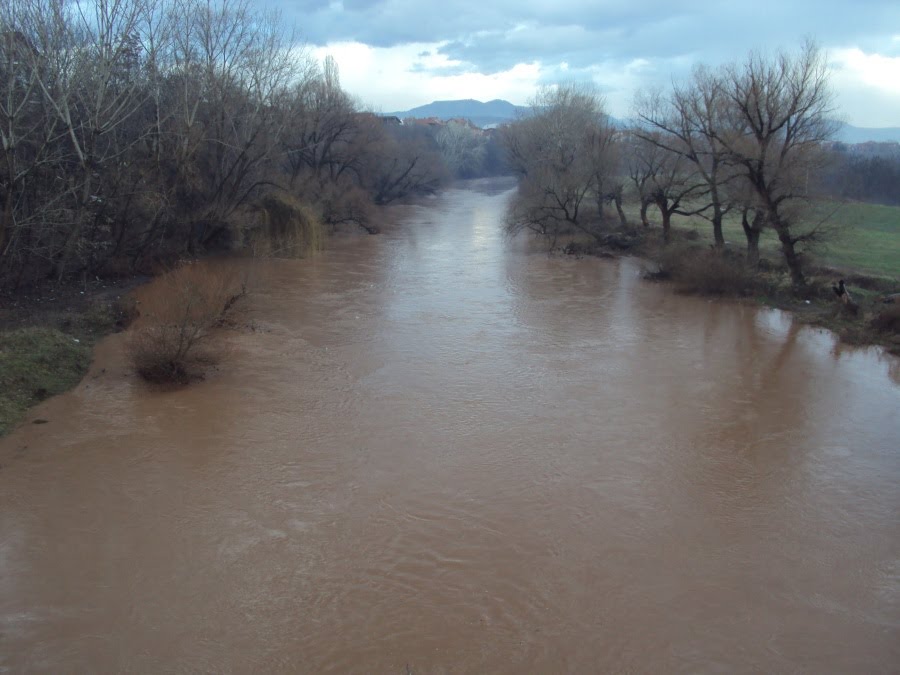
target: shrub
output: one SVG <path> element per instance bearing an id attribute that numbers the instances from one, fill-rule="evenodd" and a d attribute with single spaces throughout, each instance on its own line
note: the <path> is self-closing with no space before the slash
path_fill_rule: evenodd
<path id="1" fill-rule="evenodd" d="M 871 326 L 877 330 L 900 335 L 900 304 L 890 304 L 874 316 L 871 321 Z"/>
<path id="2" fill-rule="evenodd" d="M 185 382 L 189 376 L 189 367 L 193 364 L 203 363 L 210 364 L 218 361 L 219 355 L 210 349 L 203 349 L 211 330 L 222 320 L 238 299 L 246 293 L 246 279 L 239 274 L 237 267 L 221 262 L 187 263 L 157 278 L 146 287 L 140 295 L 140 319 L 128 342 L 128 353 L 138 373 L 147 380 L 157 382 Z"/>
<path id="3" fill-rule="evenodd" d="M 764 281 L 746 266 L 742 258 L 720 251 L 686 247 L 666 246 L 657 254 L 656 259 L 659 269 L 652 277 L 672 279 L 681 292 L 702 295 L 714 295 L 745 296 L 754 294 L 763 290 Z"/>

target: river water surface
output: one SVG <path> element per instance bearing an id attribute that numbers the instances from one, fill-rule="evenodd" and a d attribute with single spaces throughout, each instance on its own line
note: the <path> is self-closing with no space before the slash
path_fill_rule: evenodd
<path id="1" fill-rule="evenodd" d="M 452 672 L 798 672 L 897 673 L 900 659 L 900 365 L 876 350 L 842 350 L 826 332 L 798 328 L 786 315 L 750 306 L 676 296 L 667 287 L 641 281 L 639 262 L 551 259 L 501 235 L 508 184 L 483 182 L 447 192 L 429 204 L 395 209 L 398 225 L 382 236 L 340 240 L 315 260 L 273 262 L 244 311 L 257 330 L 229 331 L 230 359 L 203 382 L 175 391 L 153 391 L 128 373 L 118 335 L 100 344 L 91 373 L 74 392 L 49 401 L 32 413 L 49 423 L 26 424 L 0 444 L 0 672 L 95 673 Z"/>

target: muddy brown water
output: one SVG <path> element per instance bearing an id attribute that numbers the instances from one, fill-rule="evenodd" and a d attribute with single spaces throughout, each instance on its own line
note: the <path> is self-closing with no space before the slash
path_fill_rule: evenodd
<path id="1" fill-rule="evenodd" d="M 394 213 L 401 225 L 381 236 L 339 241 L 314 261 L 275 261 L 245 310 L 259 330 L 229 332 L 229 362 L 203 382 L 177 391 L 152 391 L 127 373 L 119 335 L 100 344 L 91 373 L 78 389 L 33 411 L 48 424 L 26 424 L 0 444 L 0 672 L 95 673 L 454 672 L 807 672 L 890 673 L 900 668 L 900 365 L 877 350 L 842 350 L 826 332 L 797 327 L 785 314 L 737 304 L 676 296 L 665 286 L 642 282 L 638 261 L 554 260 L 503 238 L 500 225 L 509 184 L 483 181 Z"/>

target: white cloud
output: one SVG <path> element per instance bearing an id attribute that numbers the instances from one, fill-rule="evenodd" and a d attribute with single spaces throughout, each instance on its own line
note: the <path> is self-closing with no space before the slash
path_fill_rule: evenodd
<path id="1" fill-rule="evenodd" d="M 373 47 L 357 42 L 338 42 L 315 48 L 312 54 L 321 61 L 328 53 L 335 58 L 340 69 L 342 85 L 348 92 L 380 111 L 404 110 L 438 100 L 473 98 L 485 101 L 500 98 L 522 104 L 533 94 L 540 76 L 540 66 L 535 63 L 522 63 L 502 72 L 485 74 L 473 71 L 469 65 L 437 52 L 443 43 L 411 43 L 387 48 Z"/>
<path id="2" fill-rule="evenodd" d="M 663 58 L 599 59 L 596 63 L 579 67 L 563 59 L 554 62 L 536 60 L 494 72 L 480 72 L 476 65 L 449 55 L 443 49 L 447 42 L 417 42 L 389 47 L 377 47 L 358 42 L 334 42 L 313 49 L 313 55 L 320 60 L 330 53 L 339 64 L 343 87 L 367 105 L 381 111 L 404 110 L 436 100 L 473 98 L 485 101 L 500 98 L 525 105 L 541 84 L 570 80 L 593 81 L 604 93 L 609 111 L 618 118 L 628 116 L 635 91 L 642 87 L 663 86 L 689 73 L 694 57 Z M 834 70 L 832 80 L 841 114 L 849 122 L 858 126 L 900 126 L 900 57 L 864 51 L 858 47 L 842 47 L 828 51 Z"/>
<path id="3" fill-rule="evenodd" d="M 832 50 L 829 55 L 835 69 L 832 80 L 837 97 L 837 102 L 848 121 L 858 126 L 871 127 L 900 127 L 900 56 L 891 57 L 875 53 L 867 53 L 857 47 Z"/>

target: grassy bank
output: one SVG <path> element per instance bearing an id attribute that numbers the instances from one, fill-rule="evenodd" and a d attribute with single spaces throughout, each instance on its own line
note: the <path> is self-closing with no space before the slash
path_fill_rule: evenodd
<path id="1" fill-rule="evenodd" d="M 127 295 L 134 287 L 150 281 L 140 292 L 142 321 L 128 342 L 128 355 L 138 374 L 153 382 L 187 382 L 196 377 L 199 364 L 211 365 L 221 356 L 206 338 L 247 290 L 249 268 L 244 264 L 230 265 L 226 259 L 209 260 L 162 269 L 157 277 L 135 276 L 120 282 L 102 281 L 80 284 L 50 284 L 0 295 L 0 436 L 10 432 L 23 418 L 28 408 L 78 384 L 90 365 L 92 347 L 102 337 L 127 326 L 137 314 L 135 302 Z M 325 228 L 315 210 L 289 195 L 280 193 L 260 200 L 247 220 L 242 248 L 256 258 L 310 256 L 324 248 Z"/>
<path id="2" fill-rule="evenodd" d="M 764 231 L 760 241 L 760 253 L 767 263 L 761 270 L 747 270 L 743 265 L 744 235 L 737 217 L 727 218 L 723 228 L 728 247 L 724 258 L 717 261 L 709 252 L 713 239 L 711 225 L 701 218 L 674 218 L 675 240 L 669 248 L 659 245 L 658 228 L 652 228 L 643 254 L 660 263 L 661 276 L 670 278 L 680 290 L 690 293 L 749 297 L 765 305 L 792 311 L 800 321 L 830 329 L 849 344 L 878 344 L 900 355 L 900 304 L 884 302 L 885 297 L 900 292 L 900 207 L 858 203 L 824 203 L 809 214 L 807 226 L 828 217 L 825 236 L 807 252 L 806 288 L 798 294 L 783 267 L 778 240 L 772 231 Z M 847 280 L 854 301 L 851 306 L 842 305 L 832 290 L 832 285 L 841 277 Z"/>
<path id="3" fill-rule="evenodd" d="M 827 219 L 823 240 L 812 247 L 809 255 L 812 265 L 900 281 L 900 207 L 863 203 L 826 202 L 817 206 L 798 229 L 802 231 L 804 227 Z M 696 231 L 704 243 L 713 243 L 712 227 L 709 222 L 699 217 L 685 217 L 673 216 L 673 226 Z M 722 225 L 726 241 L 737 250 L 743 250 L 746 241 L 738 215 L 729 214 Z M 777 261 L 780 257 L 779 242 L 772 230 L 765 230 L 760 239 L 760 255 Z M 628 216 L 635 222 L 639 221 L 636 211 Z M 651 208 L 651 218 L 655 215 Z"/>
<path id="4" fill-rule="evenodd" d="M 800 321 L 832 330 L 845 342 L 858 345 L 877 344 L 900 356 L 900 298 L 886 304 L 885 297 L 900 292 L 900 208 L 862 203 L 823 203 L 808 215 L 807 227 L 828 217 L 823 239 L 805 253 L 806 286 L 800 291 L 794 287 L 783 263 L 779 242 L 772 231 L 764 231 L 760 240 L 761 266 L 750 270 L 744 264 L 746 240 L 738 217 L 726 217 L 723 228 L 727 245 L 723 255 L 712 251 L 713 235 L 710 222 L 698 217 L 673 217 L 671 243 L 664 244 L 660 226 L 654 223 L 655 209 L 650 209 L 651 228 L 634 225 L 624 229 L 609 220 L 609 231 L 598 240 L 574 232 L 558 241 L 559 249 L 567 253 L 608 256 L 613 255 L 636 255 L 649 260 L 648 278 L 671 281 L 679 293 L 744 298 L 768 306 L 791 311 Z M 840 278 L 846 279 L 853 301 L 849 307 L 841 303 L 831 287 Z M 637 208 L 625 211 L 631 223 L 640 223 Z"/>
<path id="5" fill-rule="evenodd" d="M 48 288 L 17 296 L 0 298 L 0 415 L 0 436 L 9 432 L 20 422 L 29 407 L 71 388 L 79 382 L 90 365 L 92 348 L 98 339 L 126 325 L 132 313 L 119 298 L 121 288 L 98 286 L 83 290 Z"/>
<path id="6" fill-rule="evenodd" d="M 13 428 L 28 408 L 51 396 L 64 392 L 79 382 L 90 364 L 91 348 L 89 344 L 53 328 L 31 327 L 0 332 L 0 436 Z"/>

